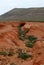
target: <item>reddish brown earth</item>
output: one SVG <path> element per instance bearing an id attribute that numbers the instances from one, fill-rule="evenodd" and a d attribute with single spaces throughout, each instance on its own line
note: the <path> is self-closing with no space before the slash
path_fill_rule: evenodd
<path id="1" fill-rule="evenodd" d="M 22 22 L 25 23 L 25 24 L 26 25 L 22 26 L 22 30 L 27 30 L 28 29 L 29 30 L 27 34 L 26 33 L 27 36 L 32 35 L 36 36 L 37 37 L 39 41 L 37 41 L 33 48 L 30 48 L 26 47 L 25 43 L 26 41 L 27 40 L 23 41 L 19 39 L 19 35 L 18 30 L 19 32 L 18 27 L 19 26 L 23 23 L 19 22 L 0 22 L 0 51 L 5 50 L 8 52 L 10 48 L 14 49 L 14 53 L 16 53 L 12 56 L 11 57 L 7 56 L 0 55 L 0 65 L 10 65 L 10 63 L 15 63 L 15 65 L 44 65 L 44 23 L 40 22 L 42 23 L 38 22 Z M 33 58 L 28 58 L 27 60 L 23 60 L 23 59 L 17 57 L 18 55 L 17 51 L 20 47 L 23 51 L 24 52 L 25 52 L 29 53 L 33 55 Z M 40 53 L 40 54 L 39 55 L 39 53 Z"/>

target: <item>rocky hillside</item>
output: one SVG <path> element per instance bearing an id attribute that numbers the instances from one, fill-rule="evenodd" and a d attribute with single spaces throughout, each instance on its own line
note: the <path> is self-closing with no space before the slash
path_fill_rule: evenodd
<path id="1" fill-rule="evenodd" d="M 0 22 L 0 65 L 44 65 L 44 23 L 40 23 L 39 21 L 39 23 L 35 22 L 31 23 L 33 22 L 22 22 L 24 23 L 20 22 L 15 22 L 9 21 L 11 22 L 7 21 L 9 22 Z"/>
<path id="2" fill-rule="evenodd" d="M 44 21 L 44 8 L 16 8 L 0 16 L 0 20 L 18 20 L 31 21 Z"/>

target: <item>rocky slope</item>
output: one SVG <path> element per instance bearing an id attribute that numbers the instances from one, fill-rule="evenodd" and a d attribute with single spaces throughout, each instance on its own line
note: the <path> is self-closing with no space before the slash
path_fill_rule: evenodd
<path id="1" fill-rule="evenodd" d="M 30 22 L 22 22 L 24 23 L 20 22 L 15 22 L 10 21 L 6 22 L 0 22 L 0 65 L 44 65 L 44 23 L 39 23 L 41 22 L 36 23 L 38 22 L 32 22 L 34 23 Z"/>
<path id="2" fill-rule="evenodd" d="M 30 21 L 44 21 L 44 7 L 40 7 L 42 8 L 15 8 L 11 10 L 8 12 L 7 12 L 4 14 L 0 16 L 0 20 L 17 20 Z"/>

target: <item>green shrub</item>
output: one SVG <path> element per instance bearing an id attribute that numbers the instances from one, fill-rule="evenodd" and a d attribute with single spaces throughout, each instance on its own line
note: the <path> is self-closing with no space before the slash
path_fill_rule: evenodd
<path id="1" fill-rule="evenodd" d="M 26 45 L 27 47 L 32 48 L 33 48 L 34 44 L 33 42 L 27 42 Z"/>
<path id="2" fill-rule="evenodd" d="M 28 36 L 29 41 L 34 42 L 36 42 L 37 39 L 38 38 L 33 35 L 29 35 L 31 36 Z"/>
<path id="3" fill-rule="evenodd" d="M 24 52 L 25 53 L 21 52 L 23 53 L 19 53 L 18 58 L 21 58 L 25 60 L 30 57 L 31 59 L 32 57 L 32 55 L 30 55 Z"/>
<path id="4" fill-rule="evenodd" d="M 26 34 L 29 30 L 24 31 L 20 29 L 22 28 L 20 26 L 19 28 L 19 39 L 23 40 L 23 42 L 26 38 L 25 37 Z"/>
<path id="5" fill-rule="evenodd" d="M 6 51 L 2 51 L 1 53 L 0 51 L 0 55 L 2 55 L 6 56 L 7 54 L 7 52 Z"/>

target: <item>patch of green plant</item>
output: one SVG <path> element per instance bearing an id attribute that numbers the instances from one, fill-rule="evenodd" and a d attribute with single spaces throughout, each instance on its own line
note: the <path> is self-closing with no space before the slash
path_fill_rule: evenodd
<path id="1" fill-rule="evenodd" d="M 1 50 L 0 55 L 2 55 L 6 56 L 7 54 L 7 52 L 6 51 L 2 51 Z"/>
<path id="2" fill-rule="evenodd" d="M 22 27 L 17 28 L 19 29 L 19 38 L 24 41 L 26 39 L 25 37 L 26 33 L 30 30 L 25 30 L 25 31 L 20 28 Z"/>
<path id="3" fill-rule="evenodd" d="M 18 58 L 20 58 L 26 60 L 28 59 L 26 58 L 32 58 L 32 55 L 27 54 L 26 52 L 23 52 L 18 54 Z"/>
<path id="4" fill-rule="evenodd" d="M 9 65 L 17 65 L 13 63 L 12 63 Z"/>
<path id="5" fill-rule="evenodd" d="M 25 37 L 24 32 L 24 30 L 23 32 L 20 28 L 19 31 L 19 38 L 22 40 L 26 39 L 23 37 Z"/>
<path id="6" fill-rule="evenodd" d="M 34 48 L 33 47 L 35 44 L 37 40 L 37 39 L 38 38 L 33 35 L 29 35 L 31 36 L 28 36 L 28 42 L 26 42 L 26 46 L 30 48 Z"/>
<path id="7" fill-rule="evenodd" d="M 31 36 L 28 36 L 29 41 L 35 43 L 37 39 L 38 38 L 33 35 L 29 35 Z"/>
<path id="8" fill-rule="evenodd" d="M 32 42 L 27 42 L 26 45 L 26 47 L 33 48 L 33 46 L 36 44 Z"/>

